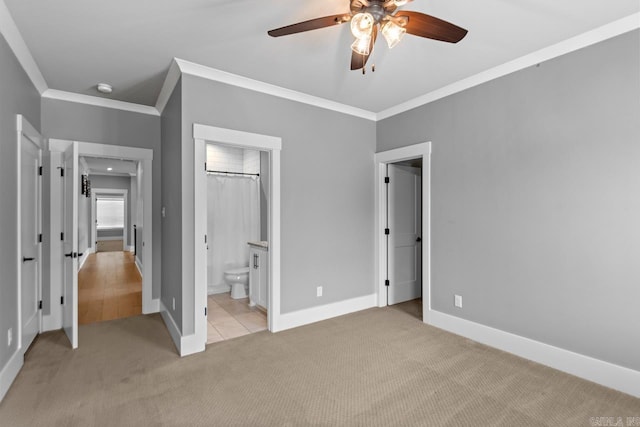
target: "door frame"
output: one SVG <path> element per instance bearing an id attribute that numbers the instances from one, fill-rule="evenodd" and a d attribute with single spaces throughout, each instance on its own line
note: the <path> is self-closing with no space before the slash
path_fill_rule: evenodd
<path id="1" fill-rule="evenodd" d="M 269 275 L 269 306 L 267 312 L 269 330 L 274 333 L 280 330 L 281 303 L 280 214 L 280 152 L 282 148 L 281 138 L 193 123 L 194 151 L 194 195 L 207 194 L 206 172 L 203 167 L 206 161 L 206 142 L 241 148 L 245 148 L 269 152 L 269 197 L 267 209 L 268 213 Z M 207 232 L 207 197 L 194 197 L 193 213 L 190 206 L 185 206 L 186 210 L 183 215 L 183 221 L 195 220 L 194 226 L 195 296 L 194 300 L 195 326 L 196 343 L 206 343 L 207 335 L 207 317 L 200 314 L 207 305 L 207 249 L 204 237 Z"/>
<path id="2" fill-rule="evenodd" d="M 97 252 L 97 228 L 96 224 L 97 210 L 97 200 L 101 195 L 114 196 L 121 196 L 124 200 L 124 218 L 123 241 L 123 251 L 128 251 L 130 246 L 127 243 L 128 235 L 127 231 L 129 226 L 127 217 L 128 203 L 128 190 L 124 189 L 102 188 L 91 188 L 91 239 L 92 239 L 90 248 L 95 252 Z"/>
<path id="3" fill-rule="evenodd" d="M 24 116 L 19 114 L 16 116 L 17 147 L 16 163 L 17 167 L 16 186 L 17 190 L 16 201 L 16 211 L 17 215 L 16 234 L 17 238 L 16 249 L 17 283 L 18 290 L 17 295 L 17 303 L 18 325 L 15 338 L 17 339 L 17 347 L 23 354 L 27 349 L 23 348 L 22 337 L 23 328 L 22 319 L 22 233 L 22 214 L 21 201 L 22 179 L 21 175 L 22 147 L 22 137 L 24 136 L 37 146 L 39 150 L 39 166 L 42 167 L 42 155 L 44 142 L 41 135 L 28 121 Z M 42 175 L 39 175 L 38 184 L 37 183 L 38 191 L 37 223 L 38 229 L 35 234 L 42 234 Z M 42 297 L 42 241 L 38 246 L 38 268 L 37 275 L 38 279 L 36 301 Z M 42 332 L 42 310 L 38 310 L 38 333 Z"/>
<path id="4" fill-rule="evenodd" d="M 160 311 L 160 298 L 153 298 L 153 203 L 153 149 L 148 149 L 118 145 L 82 142 L 78 142 L 78 155 L 82 156 L 128 160 L 139 162 L 142 167 L 142 179 L 143 227 L 142 236 L 144 247 L 142 261 L 142 314 L 156 313 Z M 72 141 L 51 138 L 49 142 L 49 151 L 56 152 L 63 151 Z M 60 297 L 61 282 L 55 284 L 52 276 L 51 287 L 52 285 L 51 295 L 52 301 Z M 51 224 L 59 223 L 61 219 L 61 212 L 51 209 Z M 51 191 L 52 201 L 55 196 L 53 185 Z M 54 249 L 52 244 L 52 263 Z M 52 233 L 52 242 L 56 238 Z M 54 291 L 58 292 L 57 296 Z"/>
<path id="5" fill-rule="evenodd" d="M 374 157 L 375 167 L 375 223 L 376 227 L 375 236 L 375 252 L 376 256 L 375 283 L 379 307 L 383 307 L 388 305 L 385 281 L 387 274 L 387 254 L 385 242 L 386 236 L 384 230 L 387 219 L 386 196 L 386 186 L 384 182 L 387 164 L 418 158 L 422 158 L 422 276 L 423 322 L 430 323 L 431 301 L 431 270 L 430 266 L 431 240 L 430 208 L 431 202 L 430 194 L 431 172 L 431 141 L 404 147 L 376 153 Z"/>

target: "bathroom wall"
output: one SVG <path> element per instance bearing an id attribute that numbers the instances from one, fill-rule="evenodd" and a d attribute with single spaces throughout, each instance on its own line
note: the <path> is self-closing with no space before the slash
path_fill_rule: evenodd
<path id="1" fill-rule="evenodd" d="M 260 158 L 259 151 L 253 150 L 249 150 L 233 147 L 228 147 L 223 145 L 213 144 L 207 144 L 207 170 L 238 173 L 247 173 L 256 174 L 260 172 Z"/>
<path id="2" fill-rule="evenodd" d="M 260 152 L 260 213 L 261 217 L 260 219 L 261 241 L 268 241 L 268 203 L 270 195 L 269 190 L 270 173 L 269 158 L 269 152 Z"/>

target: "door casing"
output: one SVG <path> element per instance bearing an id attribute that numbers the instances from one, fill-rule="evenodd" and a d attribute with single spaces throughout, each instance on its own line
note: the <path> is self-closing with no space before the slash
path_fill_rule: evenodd
<path id="1" fill-rule="evenodd" d="M 375 215 L 375 251 L 376 255 L 375 288 L 377 292 L 378 307 L 388 306 L 387 293 L 385 282 L 387 275 L 387 260 L 385 226 L 387 219 L 385 178 L 387 164 L 418 158 L 422 158 L 422 273 L 423 323 L 430 323 L 431 299 L 430 287 L 431 279 L 430 259 L 431 247 L 430 200 L 431 141 L 409 146 L 376 153 L 374 157 L 375 167 L 375 204 L 376 208 Z"/>

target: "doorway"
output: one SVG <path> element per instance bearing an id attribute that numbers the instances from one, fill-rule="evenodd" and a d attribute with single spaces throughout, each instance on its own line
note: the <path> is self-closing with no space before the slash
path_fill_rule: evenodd
<path id="1" fill-rule="evenodd" d="M 251 274 L 260 269 L 266 275 L 268 251 L 267 208 L 269 196 L 268 179 L 268 152 L 213 143 L 206 143 L 207 253 L 207 288 L 208 300 L 207 345 L 267 329 L 268 302 L 267 297 L 268 289 L 266 277 L 260 282 L 260 274 Z M 260 255 L 265 262 L 256 261 Z"/>
<path id="2" fill-rule="evenodd" d="M 429 323 L 430 300 L 430 164 L 431 144 L 427 142 L 375 154 L 376 172 L 376 222 L 378 231 L 376 235 L 377 271 L 376 277 L 379 306 L 396 305 L 395 307 L 421 319 L 425 323 Z"/>
<path id="3" fill-rule="evenodd" d="M 50 295 L 53 302 L 58 295 L 61 302 L 61 323 L 74 349 L 78 346 L 79 301 L 78 282 L 81 265 L 91 270 L 91 257 L 119 253 L 123 259 L 119 260 L 120 272 L 114 271 L 112 266 L 107 266 L 108 273 L 101 276 L 116 280 L 123 288 L 132 276 L 137 276 L 142 289 L 135 295 L 127 295 L 129 305 L 136 307 L 136 314 L 159 312 L 159 299 L 152 296 L 153 247 L 152 228 L 152 150 L 120 146 L 58 140 L 50 140 L 52 168 L 58 169 L 61 185 L 51 185 L 51 255 L 52 265 L 59 259 L 62 266 L 60 275 L 54 275 L 52 270 Z M 135 172 L 120 173 L 127 179 L 127 191 L 121 194 L 132 194 L 131 184 L 134 173 L 137 181 L 135 186 L 138 195 L 133 222 L 130 217 L 119 232 L 125 251 L 96 253 L 96 240 L 92 228 L 95 224 L 95 210 L 91 208 L 91 197 L 95 195 L 97 178 L 90 174 L 95 168 L 87 166 L 91 159 L 98 159 L 109 163 L 130 162 Z M 112 301 L 106 318 L 114 318 L 114 307 L 122 305 L 117 299 Z M 83 202 L 88 208 L 81 214 L 79 207 Z M 130 309 L 123 310 L 124 317 L 133 314 Z M 128 229 L 136 225 L 136 234 Z M 135 257 L 131 251 L 132 247 L 137 249 Z M 105 300 L 100 313 L 103 317 Z M 136 242 L 129 240 L 137 234 Z M 60 243 L 53 237 L 60 235 Z M 94 293 L 103 292 L 99 289 L 94 289 Z M 127 205 L 134 205 L 128 198 Z M 79 162 L 79 158 L 84 158 L 84 163 Z M 61 201 L 54 204 L 55 199 Z"/>
<path id="4" fill-rule="evenodd" d="M 202 195 L 207 193 L 206 145 L 212 143 L 231 147 L 263 151 L 268 167 L 269 175 L 264 181 L 268 188 L 266 236 L 268 243 L 268 256 L 257 264 L 250 261 L 250 271 L 258 271 L 259 267 L 251 270 L 251 266 L 261 265 L 266 267 L 265 275 L 267 284 L 267 329 L 273 332 L 278 331 L 280 315 L 280 152 L 282 145 L 280 138 L 197 124 L 194 124 L 194 194 Z M 180 346 L 181 354 L 184 355 L 204 350 L 207 339 L 208 310 L 207 305 L 207 290 L 208 214 L 207 197 L 196 197 L 193 204 L 194 232 L 195 284 L 194 313 L 204 312 L 204 316 L 196 315 L 194 325 L 194 335 L 183 337 Z"/>

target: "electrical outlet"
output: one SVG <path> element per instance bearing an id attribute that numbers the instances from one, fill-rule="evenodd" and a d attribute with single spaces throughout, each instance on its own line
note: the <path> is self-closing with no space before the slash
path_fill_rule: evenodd
<path id="1" fill-rule="evenodd" d="M 317 289 L 317 297 L 322 297 L 323 293 L 323 288 L 322 286 L 318 286 Z"/>
<path id="2" fill-rule="evenodd" d="M 172 310 L 175 311 L 176 306 L 175 302 L 175 298 L 176 297 L 172 298 Z"/>
<path id="3" fill-rule="evenodd" d="M 458 295 L 455 295 L 454 298 L 454 303 L 455 307 L 462 308 L 462 296 Z"/>
<path id="4" fill-rule="evenodd" d="M 7 332 L 7 346 L 10 347 L 12 342 L 12 328 L 9 328 Z"/>

